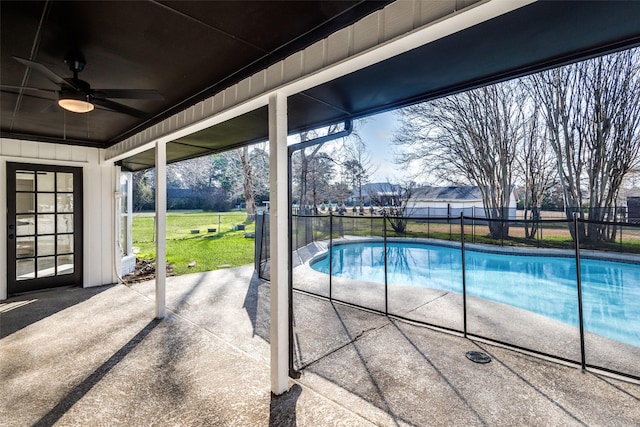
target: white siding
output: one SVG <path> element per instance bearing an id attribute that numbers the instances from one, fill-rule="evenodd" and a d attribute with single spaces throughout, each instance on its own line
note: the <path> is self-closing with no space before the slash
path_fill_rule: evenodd
<path id="1" fill-rule="evenodd" d="M 484 217 L 484 210 L 482 200 L 427 200 L 413 199 L 408 202 L 408 209 L 409 215 L 416 216 L 447 216 L 448 213 L 452 217 L 459 217 L 460 213 L 464 212 L 465 216 L 469 216 Z M 510 196 L 509 207 L 509 219 L 516 220 L 516 201 L 513 191 Z"/>

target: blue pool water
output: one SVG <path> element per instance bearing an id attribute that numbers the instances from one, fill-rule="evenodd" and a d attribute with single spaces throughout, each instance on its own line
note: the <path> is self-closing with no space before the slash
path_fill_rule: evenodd
<path id="1" fill-rule="evenodd" d="M 474 296 L 514 306 L 558 320 L 571 325 L 578 326 L 576 267 L 574 258 L 513 255 L 466 250 L 466 279 L 468 295 Z M 585 330 L 640 347 L 640 265 L 636 264 L 581 258 L 581 271 Z M 462 293 L 462 261 L 460 249 L 441 246 L 413 243 L 389 242 L 387 246 L 388 284 L 411 285 Z M 334 245 L 332 275 L 339 277 L 362 281 L 384 282 L 384 249 L 382 243 L 370 242 Z M 329 256 L 312 263 L 312 269 L 329 274 Z"/>

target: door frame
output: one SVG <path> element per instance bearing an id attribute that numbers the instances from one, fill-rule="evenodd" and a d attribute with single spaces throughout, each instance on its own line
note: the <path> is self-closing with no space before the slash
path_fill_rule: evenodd
<path id="1" fill-rule="evenodd" d="M 83 273 L 83 226 L 84 222 L 83 213 L 83 167 L 77 167 L 46 164 L 12 162 L 6 161 L 6 178 L 5 185 L 7 202 L 6 221 L 6 236 L 7 294 L 10 295 L 18 293 L 70 285 L 82 285 Z M 15 200 L 16 188 L 15 175 L 17 170 L 26 170 L 69 173 L 73 173 L 74 235 L 73 243 L 74 267 L 74 272 L 70 274 L 31 279 L 27 281 L 16 281 L 16 260 L 15 227 L 16 205 Z M 14 237 L 10 238 L 13 233 Z"/>

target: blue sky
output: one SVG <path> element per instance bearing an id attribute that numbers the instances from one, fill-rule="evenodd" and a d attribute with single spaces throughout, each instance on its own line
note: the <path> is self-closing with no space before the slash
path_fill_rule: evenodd
<path id="1" fill-rule="evenodd" d="M 369 117 L 363 120 L 358 120 L 355 125 L 358 133 L 365 143 L 370 154 L 373 162 L 378 168 L 370 178 L 370 182 L 380 182 L 393 181 L 396 179 L 402 179 L 404 175 L 401 172 L 401 168 L 393 162 L 394 157 L 394 153 L 399 148 L 393 145 L 392 140 L 397 125 L 394 112 L 388 112 Z"/>

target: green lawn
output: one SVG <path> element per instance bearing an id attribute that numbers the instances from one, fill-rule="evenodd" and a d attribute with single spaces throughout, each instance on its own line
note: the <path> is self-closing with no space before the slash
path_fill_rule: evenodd
<path id="1" fill-rule="evenodd" d="M 175 275 L 213 270 L 244 265 L 253 263 L 254 247 L 254 238 L 245 238 L 245 232 L 255 232 L 255 224 L 246 221 L 246 213 L 242 211 L 217 213 L 197 211 L 170 211 L 167 216 L 167 262 L 171 264 Z M 155 259 L 154 218 L 154 213 L 135 213 L 133 217 L 133 246 L 139 248 L 138 258 Z M 245 224 L 245 230 L 234 231 L 234 225 Z M 187 267 L 193 260 L 197 264 L 193 267 Z M 208 232 L 208 228 L 216 228 L 216 232 Z M 199 234 L 194 234 L 190 231 L 200 229 Z"/>

